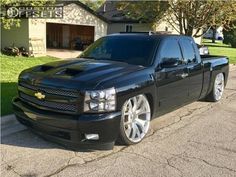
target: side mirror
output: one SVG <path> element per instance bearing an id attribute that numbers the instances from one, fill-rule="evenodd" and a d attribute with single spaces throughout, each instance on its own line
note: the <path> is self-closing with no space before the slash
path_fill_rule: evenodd
<path id="1" fill-rule="evenodd" d="M 165 59 L 161 62 L 160 66 L 163 68 L 169 68 L 178 66 L 178 65 L 180 62 L 179 58 L 163 58 Z"/>

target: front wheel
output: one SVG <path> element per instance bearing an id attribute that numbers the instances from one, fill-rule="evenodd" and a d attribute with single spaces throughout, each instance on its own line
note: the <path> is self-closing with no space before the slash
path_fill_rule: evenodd
<path id="1" fill-rule="evenodd" d="M 125 102 L 122 108 L 122 115 L 120 125 L 120 132 L 119 136 L 118 141 L 119 142 L 123 144 L 129 145 L 138 143 L 144 138 L 147 133 L 149 129 L 151 117 L 151 112 L 149 103 L 146 97 L 146 96 L 141 94 L 141 95 L 136 96 L 129 99 Z"/>
<path id="2" fill-rule="evenodd" d="M 223 73 L 218 73 L 220 74 L 217 74 L 214 81 L 214 85 L 211 93 L 209 94 L 208 99 L 211 101 L 217 102 L 218 101 L 222 98 L 223 93 L 225 84 L 224 80 L 224 76 Z"/>

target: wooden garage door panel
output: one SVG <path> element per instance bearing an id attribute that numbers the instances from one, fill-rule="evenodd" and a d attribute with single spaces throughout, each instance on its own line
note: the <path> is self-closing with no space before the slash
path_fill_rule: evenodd
<path id="1" fill-rule="evenodd" d="M 94 42 L 94 27 L 92 26 L 73 25 L 61 24 L 47 23 L 47 47 L 60 48 L 62 48 L 68 46 L 67 48 L 71 48 L 72 50 L 71 44 L 76 38 L 80 38 L 84 45 L 89 45 Z M 68 29 L 69 27 L 69 34 L 62 30 Z M 68 43 L 69 40 L 69 45 L 67 44 L 63 44 L 65 43 L 65 41 Z M 70 39 L 65 40 L 65 37 Z"/>
<path id="2" fill-rule="evenodd" d="M 46 27 L 47 31 L 47 46 L 59 48 L 63 47 L 62 46 L 62 25 L 58 24 L 49 23 Z"/>
<path id="3" fill-rule="evenodd" d="M 94 27 L 88 26 L 81 26 L 71 25 L 70 28 L 70 39 L 71 41 L 76 38 L 78 37 L 85 43 L 94 42 Z"/>

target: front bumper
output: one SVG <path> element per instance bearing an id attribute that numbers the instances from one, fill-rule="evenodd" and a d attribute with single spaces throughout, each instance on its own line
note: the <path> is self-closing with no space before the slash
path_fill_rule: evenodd
<path id="1" fill-rule="evenodd" d="M 18 98 L 14 98 L 12 103 L 14 112 L 19 122 L 25 125 L 30 128 L 37 133 L 50 140 L 61 144 L 67 147 L 74 149 L 80 148 L 93 149 L 112 149 L 115 141 L 119 133 L 120 122 L 121 112 L 117 112 L 100 114 L 87 114 L 77 115 L 61 114 L 49 111 L 41 110 L 33 107 L 23 102 Z M 99 140 L 89 140 L 85 139 L 85 134 L 99 134 Z"/>

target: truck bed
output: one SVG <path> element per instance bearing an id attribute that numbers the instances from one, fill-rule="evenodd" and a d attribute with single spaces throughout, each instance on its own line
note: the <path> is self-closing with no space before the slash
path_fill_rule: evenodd
<path id="1" fill-rule="evenodd" d="M 228 58 L 226 56 L 222 56 L 212 55 L 201 55 L 201 57 L 202 61 L 211 60 L 219 59 L 220 58 Z"/>

